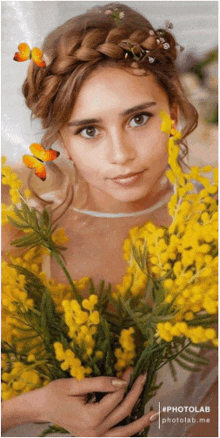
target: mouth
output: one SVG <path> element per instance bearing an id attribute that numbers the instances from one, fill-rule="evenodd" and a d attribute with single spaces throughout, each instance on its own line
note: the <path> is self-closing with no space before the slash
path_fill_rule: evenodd
<path id="1" fill-rule="evenodd" d="M 144 170 L 139 172 L 126 174 L 127 175 L 118 175 L 117 177 L 113 178 L 111 178 L 111 180 L 118 184 L 123 185 L 128 185 L 133 183 L 139 181 L 139 180 L 142 176 L 142 174 L 148 169 L 144 169 Z"/>

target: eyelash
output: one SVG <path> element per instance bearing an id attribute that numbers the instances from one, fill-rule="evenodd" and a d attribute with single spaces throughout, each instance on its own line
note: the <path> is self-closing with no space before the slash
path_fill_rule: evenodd
<path id="1" fill-rule="evenodd" d="M 136 114 L 131 118 L 129 123 L 134 119 L 137 117 L 146 116 L 149 118 L 153 115 L 152 113 L 148 112 L 142 112 L 137 114 Z M 140 127 L 145 125 L 147 123 L 148 119 L 143 123 L 144 124 L 139 125 Z M 137 128 L 138 126 L 138 125 L 136 126 Z"/>
<path id="2" fill-rule="evenodd" d="M 149 112 L 143 112 L 133 115 L 129 122 L 130 123 L 135 117 L 146 116 L 149 118 L 152 117 L 153 114 Z M 97 129 L 95 126 L 96 125 L 89 125 L 87 126 L 86 126 L 77 130 L 75 134 L 75 135 L 79 135 L 85 130 L 90 128 Z M 139 126 L 138 125 L 135 127 L 141 127 L 145 125 L 147 123 L 148 119 L 145 122 Z M 85 137 L 83 138 L 90 139 L 94 139 L 95 137 L 95 136 L 93 137 Z"/>

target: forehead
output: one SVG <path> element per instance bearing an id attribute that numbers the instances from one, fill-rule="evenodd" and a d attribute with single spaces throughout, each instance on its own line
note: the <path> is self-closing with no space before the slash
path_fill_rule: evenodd
<path id="1" fill-rule="evenodd" d="M 91 73 L 82 85 L 76 99 L 72 114 L 85 115 L 85 111 L 89 113 L 101 110 L 108 109 L 122 110 L 132 106 L 138 105 L 144 101 L 153 101 L 159 104 L 168 103 L 168 98 L 165 92 L 158 84 L 154 76 L 151 72 L 145 73 L 144 71 L 137 68 L 124 69 L 115 67 L 102 66 Z"/>

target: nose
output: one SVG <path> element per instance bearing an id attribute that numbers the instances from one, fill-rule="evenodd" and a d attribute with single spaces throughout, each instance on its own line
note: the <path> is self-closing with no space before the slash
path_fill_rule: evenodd
<path id="1" fill-rule="evenodd" d="M 108 147 L 108 153 L 107 151 L 108 157 L 107 156 L 108 160 L 111 164 L 126 164 L 129 162 L 134 160 L 136 156 L 136 152 L 135 148 L 130 139 L 127 138 L 126 134 L 120 131 L 111 134 Z"/>

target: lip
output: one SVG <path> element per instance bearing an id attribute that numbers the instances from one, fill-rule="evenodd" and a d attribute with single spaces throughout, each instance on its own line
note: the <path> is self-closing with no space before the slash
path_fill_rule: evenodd
<path id="1" fill-rule="evenodd" d="M 110 179 L 116 180 L 121 179 L 125 180 L 124 179 L 132 177 L 140 174 L 144 172 L 147 169 L 142 170 L 144 171 L 130 173 L 122 175 L 118 175 L 117 177 L 113 178 Z"/>
<path id="2" fill-rule="evenodd" d="M 111 178 L 113 179 L 111 180 L 120 185 L 125 186 L 131 185 L 137 182 L 141 179 L 143 174 L 147 169 L 144 169 L 143 171 L 135 173 L 129 173 L 131 174 L 117 176 L 116 178 Z"/>

